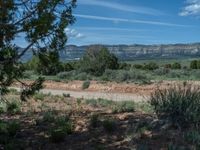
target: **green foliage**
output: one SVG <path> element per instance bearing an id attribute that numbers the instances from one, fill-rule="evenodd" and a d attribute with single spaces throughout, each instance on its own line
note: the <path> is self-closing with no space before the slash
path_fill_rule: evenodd
<path id="1" fill-rule="evenodd" d="M 198 87 L 186 84 L 187 85 L 181 85 L 173 86 L 169 88 L 165 89 L 162 90 L 158 89 L 152 94 L 150 100 L 151 104 L 153 107 L 159 118 L 162 118 L 169 119 L 172 123 L 181 127 L 194 125 L 195 126 L 199 125 L 200 121 L 200 115 L 199 117 L 200 109 L 200 98 L 199 100 L 200 94 L 200 90 Z"/>
<path id="2" fill-rule="evenodd" d="M 83 89 L 88 89 L 90 85 L 90 81 L 84 81 L 82 85 L 82 89 L 85 90 Z"/>
<path id="3" fill-rule="evenodd" d="M 90 119 L 90 125 L 95 128 L 98 126 L 99 122 L 99 115 L 95 114 L 93 114 Z"/>
<path id="4" fill-rule="evenodd" d="M 144 68 L 143 65 L 139 64 L 135 64 L 134 63 L 133 68 L 138 69 L 143 69 Z"/>
<path id="5" fill-rule="evenodd" d="M 106 70 L 102 77 L 101 76 L 102 80 L 110 81 L 123 82 L 127 81 L 132 82 L 138 82 L 147 81 L 147 83 L 150 79 L 143 73 L 138 70 L 132 70 L 128 71 L 124 70 Z"/>
<path id="6" fill-rule="evenodd" d="M 7 128 L 9 136 L 15 136 L 17 132 L 18 132 L 20 128 L 20 124 L 16 121 L 12 121 L 8 123 L 8 127 Z"/>
<path id="7" fill-rule="evenodd" d="M 41 73 L 48 74 L 55 74 L 57 70 L 57 56 L 58 52 L 64 48 L 67 41 L 67 36 L 65 30 L 67 26 L 74 23 L 75 19 L 72 14 L 73 9 L 76 5 L 76 0 L 73 0 L 69 3 L 68 1 L 58 0 L 52 1 L 40 0 L 32 2 L 32 1 L 17 2 L 13 0 L 8 0 L 4 1 L 1 1 L 0 6 L 0 15 L 1 20 L 0 37 L 0 88 L 1 94 L 7 94 L 7 87 L 11 85 L 14 81 L 18 81 L 21 83 L 19 79 L 23 76 L 24 66 L 20 64 L 20 59 L 27 53 L 33 53 L 39 55 L 39 62 L 38 66 Z M 34 91 L 41 87 L 42 82 L 39 77 L 31 86 L 27 86 L 26 84 L 22 84 L 24 90 L 21 97 L 25 101 L 25 97 L 29 95 L 34 93 Z M 22 49 L 16 46 L 16 39 L 19 35 L 23 35 L 26 42 L 26 47 Z M 30 65 L 35 65 L 33 61 Z"/>
<path id="8" fill-rule="evenodd" d="M 94 107 L 99 107 L 97 106 L 104 107 L 109 107 L 115 103 L 114 101 L 104 99 L 98 98 L 100 99 L 87 99 L 85 102 L 85 103 L 90 105 Z"/>
<path id="9" fill-rule="evenodd" d="M 135 110 L 135 102 L 127 101 L 122 101 L 120 102 L 116 102 L 116 103 L 113 108 L 113 112 L 115 113 L 128 112 L 134 112 Z"/>
<path id="10" fill-rule="evenodd" d="M 69 93 L 67 94 L 63 93 L 63 97 L 67 97 L 67 98 L 71 97 Z"/>
<path id="11" fill-rule="evenodd" d="M 57 76 L 58 78 L 64 80 L 62 79 L 67 80 L 81 80 L 82 81 L 87 80 L 91 80 L 92 79 L 91 75 L 88 74 L 84 72 L 81 72 L 77 70 L 72 70 L 74 71 L 65 72 L 61 72 L 57 74 Z"/>
<path id="12" fill-rule="evenodd" d="M 21 106 L 19 102 L 20 101 L 15 100 L 11 100 L 13 101 L 7 103 L 7 112 L 13 114 L 19 113 L 21 110 Z"/>
<path id="13" fill-rule="evenodd" d="M 20 129 L 20 125 L 17 121 L 13 121 L 7 122 L 0 121 L 0 144 L 7 144 L 11 141 L 8 141 L 15 136 L 19 130 Z"/>
<path id="14" fill-rule="evenodd" d="M 200 60 L 195 60 L 191 61 L 190 65 L 190 69 L 200 69 Z"/>
<path id="15" fill-rule="evenodd" d="M 193 60 L 192 62 L 191 60 L 190 67 L 192 69 L 197 69 L 197 60 Z"/>
<path id="16" fill-rule="evenodd" d="M 56 117 L 54 112 L 52 111 L 48 111 L 44 113 L 43 116 L 42 121 L 45 122 L 50 123 L 54 122 Z"/>
<path id="17" fill-rule="evenodd" d="M 151 62 L 147 64 L 144 64 L 144 65 L 143 69 L 150 70 L 154 70 L 159 68 L 159 67 L 156 63 L 152 62 Z"/>
<path id="18" fill-rule="evenodd" d="M 181 69 L 181 64 L 177 62 L 176 62 L 172 64 L 171 69 Z"/>
<path id="19" fill-rule="evenodd" d="M 47 95 L 42 93 L 37 92 L 37 93 L 34 94 L 33 97 L 35 100 L 39 100 L 43 101 L 44 99 Z"/>
<path id="20" fill-rule="evenodd" d="M 130 70 L 131 68 L 131 64 L 126 63 L 124 62 L 125 63 L 120 63 L 119 65 L 119 69 L 126 70 Z"/>
<path id="21" fill-rule="evenodd" d="M 191 131 L 186 132 L 184 136 L 186 141 L 197 146 L 200 146 L 200 135 L 199 131 L 195 130 L 191 130 Z"/>
<path id="22" fill-rule="evenodd" d="M 104 129 L 108 132 L 113 132 L 116 128 L 116 122 L 112 119 L 106 119 L 102 122 Z"/>
<path id="23" fill-rule="evenodd" d="M 55 120 L 55 126 L 54 128 L 50 130 L 50 138 L 52 142 L 56 143 L 64 141 L 65 138 L 67 134 L 72 134 L 73 130 L 73 125 L 71 121 L 70 121 L 68 117 L 65 116 L 61 116 L 56 119 Z"/>
<path id="24" fill-rule="evenodd" d="M 102 75 L 104 73 L 105 69 L 118 69 L 119 66 L 117 57 L 110 53 L 107 48 L 104 47 L 99 45 L 96 45 L 89 47 L 87 50 L 80 63 L 80 69 L 84 72 L 89 73 L 93 75 L 98 76 Z"/>
<path id="25" fill-rule="evenodd" d="M 52 129 L 50 133 L 50 137 L 52 142 L 55 143 L 63 142 L 66 136 L 66 135 L 65 131 L 61 128 L 57 128 L 59 129 Z"/>

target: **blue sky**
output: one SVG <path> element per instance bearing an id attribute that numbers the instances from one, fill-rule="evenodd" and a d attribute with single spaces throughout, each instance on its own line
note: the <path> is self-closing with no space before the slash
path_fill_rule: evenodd
<path id="1" fill-rule="evenodd" d="M 122 0 L 77 0 L 77 8 L 74 10 L 74 14 L 77 20 L 73 26 L 69 26 L 66 30 L 69 38 L 68 40 L 68 44 L 84 45 L 91 44 L 156 44 L 179 43 L 185 43 L 200 42 L 200 0 Z"/>

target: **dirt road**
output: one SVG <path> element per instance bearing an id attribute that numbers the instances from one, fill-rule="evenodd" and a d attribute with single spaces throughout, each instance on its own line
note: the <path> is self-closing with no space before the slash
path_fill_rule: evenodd
<path id="1" fill-rule="evenodd" d="M 171 81 L 155 82 L 151 84 L 147 85 L 140 85 L 132 83 L 123 83 L 107 82 L 103 82 L 103 83 L 95 81 L 91 81 L 90 84 L 89 88 L 84 90 L 82 89 L 83 81 L 70 81 L 66 83 L 65 82 L 45 81 L 44 85 L 44 89 L 40 92 L 46 93 L 50 93 L 54 95 L 57 95 L 70 94 L 70 96 L 77 98 L 92 99 L 96 99 L 101 98 L 116 101 L 127 101 L 125 100 L 132 101 L 147 101 L 149 98 L 150 94 L 158 88 L 165 88 L 171 85 L 179 83 L 179 84 L 183 82 Z M 20 87 L 20 85 L 18 84 L 14 84 L 13 87 Z M 195 82 L 192 84 L 200 84 L 199 82 Z M 31 83 L 31 81 L 26 81 L 26 83 Z"/>
<path id="2" fill-rule="evenodd" d="M 109 100 L 118 101 L 137 101 L 135 102 L 147 101 L 149 99 L 148 96 L 144 96 L 135 94 L 125 93 L 117 93 L 103 92 L 99 92 L 81 91 L 75 91 L 63 90 L 47 89 L 43 89 L 39 92 L 41 92 L 45 94 L 51 93 L 53 95 L 57 95 L 70 94 L 71 97 L 87 99 L 96 99 L 100 98 Z M 19 92 L 20 90 L 20 88 L 15 87 L 11 87 L 18 90 Z"/>

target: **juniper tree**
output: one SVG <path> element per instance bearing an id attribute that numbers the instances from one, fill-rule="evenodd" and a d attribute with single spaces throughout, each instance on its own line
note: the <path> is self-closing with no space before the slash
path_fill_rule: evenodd
<path id="1" fill-rule="evenodd" d="M 50 52 L 57 52 L 62 49 L 65 45 L 67 41 L 67 37 L 65 33 L 65 28 L 69 25 L 73 24 L 75 20 L 72 14 L 73 9 L 76 4 L 76 0 L 12 0 L 0 0 L 0 88 L 1 94 L 6 94 L 8 87 L 15 81 L 20 82 L 23 88 L 21 95 L 21 97 L 23 100 L 29 95 L 34 93 L 34 91 L 38 90 L 42 87 L 42 83 L 44 79 L 40 77 L 30 85 L 28 85 L 19 80 L 22 75 L 23 70 L 20 66 L 20 59 L 23 55 L 29 51 L 33 51 L 35 53 L 44 55 Z M 18 36 L 20 36 L 24 38 L 26 42 L 26 47 L 19 51 L 19 49 L 15 43 L 15 41 Z"/>

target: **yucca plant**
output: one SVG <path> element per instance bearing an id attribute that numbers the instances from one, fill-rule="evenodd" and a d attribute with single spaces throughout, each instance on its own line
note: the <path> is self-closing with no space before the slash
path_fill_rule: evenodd
<path id="1" fill-rule="evenodd" d="M 200 122 L 200 87 L 199 87 L 195 85 L 190 85 L 186 83 L 182 84 L 184 85 L 175 85 L 168 87 L 170 88 L 162 89 L 158 89 L 151 95 L 150 102 L 159 118 L 164 118 L 170 120 L 174 125 L 178 125 L 179 127 L 192 126 L 190 125 L 197 126 L 198 126 Z"/>

